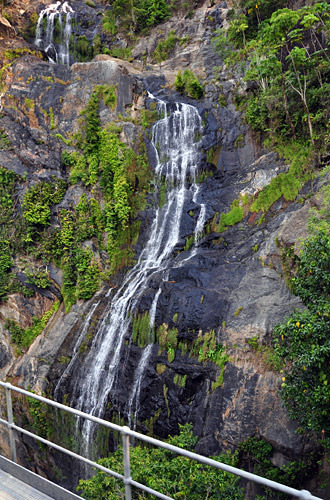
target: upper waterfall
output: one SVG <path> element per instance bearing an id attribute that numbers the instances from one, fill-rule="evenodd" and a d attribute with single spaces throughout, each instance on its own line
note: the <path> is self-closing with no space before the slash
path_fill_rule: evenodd
<path id="1" fill-rule="evenodd" d="M 70 42 L 72 30 L 72 20 L 74 16 L 74 11 L 68 3 L 67 1 L 63 3 L 59 1 L 43 9 L 40 13 L 37 25 L 36 32 L 35 45 L 45 52 L 50 62 L 63 64 L 68 66 L 70 63 Z"/>

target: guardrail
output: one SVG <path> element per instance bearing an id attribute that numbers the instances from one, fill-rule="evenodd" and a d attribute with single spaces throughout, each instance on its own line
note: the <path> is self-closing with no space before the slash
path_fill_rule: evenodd
<path id="1" fill-rule="evenodd" d="M 7 383 L 0 381 L 0 386 L 6 390 L 7 420 L 0 418 L 0 422 L 8 427 L 9 437 L 11 452 L 11 459 L 15 462 L 17 461 L 14 431 L 18 431 L 39 441 L 53 448 L 107 473 L 116 478 L 122 480 L 125 486 L 125 500 L 132 500 L 132 486 L 133 486 L 164 500 L 174 500 L 173 498 L 152 489 L 132 479 L 130 467 L 130 437 L 146 442 L 155 446 L 161 447 L 188 458 L 199 462 L 225 471 L 234 474 L 247 480 L 255 482 L 263 486 L 271 488 L 303 500 L 323 500 L 318 497 L 313 496 L 308 490 L 297 490 L 279 483 L 206 457 L 172 445 L 150 437 L 132 430 L 128 427 L 115 424 L 64 405 Z M 14 424 L 11 393 L 12 391 L 22 394 L 79 417 L 84 418 L 120 433 L 122 437 L 123 447 L 123 453 L 124 475 L 120 474 L 80 455 L 20 427 Z"/>

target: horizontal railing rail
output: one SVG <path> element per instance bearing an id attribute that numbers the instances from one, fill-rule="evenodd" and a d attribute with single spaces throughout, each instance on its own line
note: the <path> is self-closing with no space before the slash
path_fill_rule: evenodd
<path id="1" fill-rule="evenodd" d="M 8 427 L 11 456 L 12 461 L 17 462 L 14 431 L 20 432 L 43 443 L 48 446 L 66 454 L 98 469 L 122 481 L 125 486 L 125 500 L 132 500 L 132 494 L 131 487 L 133 486 L 164 500 L 173 500 L 173 498 L 152 489 L 132 479 L 130 468 L 130 437 L 146 442 L 155 446 L 161 447 L 188 458 L 199 462 L 236 475 L 247 480 L 255 482 L 265 487 L 268 487 L 287 494 L 302 500 L 322 500 L 321 498 L 314 496 L 307 490 L 298 490 L 238 468 L 228 465 L 198 454 L 145 435 L 132 430 L 126 426 L 120 426 L 62 404 L 13 385 L 12 384 L 0 381 L 0 386 L 6 390 L 7 420 L 0 418 L 0 422 Z M 122 437 L 123 445 L 123 456 L 124 474 L 118 473 L 53 442 L 37 435 L 19 426 L 14 423 L 13 414 L 11 392 L 16 392 L 44 403 L 79 417 L 84 418 L 120 433 Z"/>

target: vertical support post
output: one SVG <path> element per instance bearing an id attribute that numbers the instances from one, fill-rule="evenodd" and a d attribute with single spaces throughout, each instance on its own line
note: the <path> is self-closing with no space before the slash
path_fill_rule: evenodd
<path id="1" fill-rule="evenodd" d="M 130 464 L 130 439 L 129 435 L 125 432 L 126 430 L 130 431 L 129 427 L 125 426 L 124 425 L 122 434 L 123 448 L 124 470 L 125 497 L 125 500 L 131 500 L 132 496 L 131 487 L 129 480 L 131 479 Z"/>
<path id="2" fill-rule="evenodd" d="M 14 435 L 14 432 L 12 428 L 12 424 L 14 423 L 12 406 L 11 389 L 9 383 L 6 387 L 6 394 L 7 414 L 8 424 L 9 439 L 11 451 L 11 457 L 12 461 L 17 462 L 16 451 L 16 447 Z"/>

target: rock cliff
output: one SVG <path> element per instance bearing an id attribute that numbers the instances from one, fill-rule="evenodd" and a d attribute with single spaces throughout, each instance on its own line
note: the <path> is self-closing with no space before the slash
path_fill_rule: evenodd
<path id="1" fill-rule="evenodd" d="M 192 237 L 199 216 L 195 202 L 185 203 L 179 239 L 169 263 L 167 281 L 157 271 L 136 306 L 136 317 L 150 310 L 157 290 L 161 288 L 155 316 L 155 328 L 177 331 L 174 345 L 154 343 L 141 383 L 136 424 L 138 429 L 164 438 L 178 431 L 178 424 L 192 422 L 198 438 L 197 452 L 210 455 L 227 448 L 234 449 L 250 436 L 259 436 L 274 446 L 273 459 L 275 466 L 299 458 L 312 449 L 311 441 L 296 433 L 296 424 L 290 420 L 279 396 L 282 375 L 275 370 L 272 360 L 271 335 L 273 327 L 293 310 L 304 306 L 289 290 L 284 279 L 283 250 L 293 246 L 305 235 L 309 208 L 318 202 L 308 194 L 318 191 L 323 181 L 317 179 L 305 185 L 296 201 L 287 202 L 282 198 L 275 202 L 264 217 L 245 209 L 242 220 L 222 232 L 218 231 L 219 214 L 228 212 L 234 200 L 257 193 L 275 176 L 288 170 L 288 165 L 279 155 L 262 147 L 248 128 L 235 106 L 234 97 L 249 91 L 238 74 L 230 74 L 212 42 L 213 31 L 226 23 L 227 5 L 222 2 L 198 2 L 189 16 L 183 13 L 153 29 L 148 37 L 137 39 L 129 63 L 102 53 L 90 61 L 76 62 L 69 67 L 51 64 L 28 42 L 17 36 L 30 26 L 18 17 L 37 12 L 49 2 L 21 2 L 7 8 L 12 15 L 12 25 L 0 16 L 1 58 L 7 65 L 1 72 L 2 82 L 0 127 L 10 142 L 10 147 L 0 147 L 0 165 L 21 177 L 15 196 L 20 205 L 29 188 L 42 180 L 48 182 L 58 179 L 67 182 L 70 174 L 61 154 L 67 149 L 65 140 L 80 132 L 82 115 L 96 86 L 114 86 L 117 97 L 115 108 L 100 102 L 101 127 L 111 123 L 120 128 L 120 140 L 136 152 L 142 133 L 152 169 L 156 165 L 150 137 L 151 122 L 142 127 L 141 113 L 151 109 L 149 92 L 168 102 L 184 101 L 196 107 L 202 119 L 203 129 L 199 197 L 206 208 L 206 219 L 202 236 L 194 251 L 187 243 Z M 62 302 L 63 268 L 51 260 L 47 262 L 50 282 L 44 289 L 26 279 L 29 258 L 40 266 L 48 258 L 43 255 L 29 256 L 18 250 L 13 262 L 18 279 L 35 293 L 25 298 L 21 292 L 10 293 L 7 301 L 0 303 L 0 374 L 14 383 L 51 396 L 73 356 L 77 340 L 91 311 L 80 348 L 80 357 L 83 361 L 111 301 L 108 290 L 121 286 L 127 267 L 123 267 L 103 282 L 102 288 L 88 300 L 81 299 L 66 313 L 62 304 L 46 327 L 30 346 L 19 352 L 12 341 L 6 320 L 14 320 L 25 329 L 33 324 L 33 317 L 42 317 L 58 299 Z M 108 396 L 106 418 L 123 422 L 127 416 L 127 402 L 144 346 L 133 338 L 130 330 L 119 360 L 121 373 Z M 77 207 L 83 194 L 92 197 L 93 189 L 79 182 L 67 184 L 62 200 L 52 208 L 50 226 L 59 227 L 59 212 Z M 205 94 L 199 101 L 179 94 L 173 87 L 175 75 L 186 68 L 192 70 L 204 84 Z M 152 218 L 155 209 L 151 183 L 145 208 L 136 215 L 142 226 L 134 248 L 137 259 L 149 237 Z M 95 9 L 73 0 L 72 5 L 80 18 L 81 33 L 90 39 L 95 12 L 102 13 L 105 5 L 95 1 Z M 156 63 L 153 55 L 159 41 L 172 31 L 184 42 L 177 44 L 166 61 Z M 65 401 L 76 382 L 74 372 L 62 379 L 57 398 Z M 87 237 L 85 244 L 102 264 L 102 251 Z M 4 52 L 9 48 L 22 49 L 9 64 Z M 214 362 L 215 344 L 223 349 L 222 365 Z M 26 463 L 26 451 L 21 448 L 21 462 Z M 6 435 L 1 433 L 2 448 L 6 449 Z M 47 473 L 45 464 L 38 463 L 37 469 Z M 102 27 L 97 19 L 94 30 Z M 119 37 L 122 47 L 126 42 Z"/>

